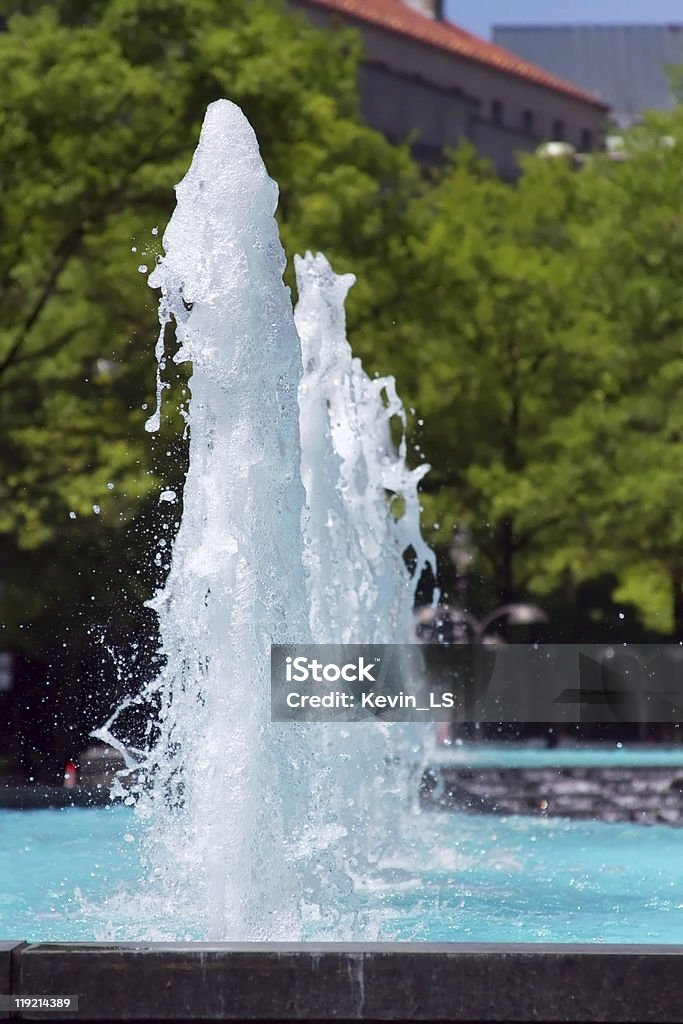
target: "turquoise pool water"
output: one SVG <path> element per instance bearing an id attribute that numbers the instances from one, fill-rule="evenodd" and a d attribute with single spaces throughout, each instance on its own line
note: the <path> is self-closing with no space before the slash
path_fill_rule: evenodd
<path id="1" fill-rule="evenodd" d="M 545 819 L 412 812 L 406 812 L 403 841 L 369 876 L 356 878 L 356 898 L 367 920 L 376 922 L 376 939 L 387 941 L 576 942 L 683 943 L 683 831 L 668 828 Z M 147 919 L 136 898 L 137 880 L 142 872 L 137 850 L 137 822 L 130 808 L 116 807 L 88 810 L 0 812 L 0 939 L 63 941 L 104 939 L 203 938 L 184 932 L 181 921 L 174 924 L 170 908 L 151 908 Z M 461 763 L 505 763 L 524 752 L 504 748 L 506 760 L 493 761 L 493 749 L 468 750 Z M 628 762 L 632 754 L 621 750 L 614 764 Z M 135 903 L 138 925 L 131 925 L 130 910 Z M 526 751 L 524 757 L 542 757 L 546 751 Z M 668 764 L 677 763 L 678 751 L 670 751 Z"/>
<path id="2" fill-rule="evenodd" d="M 97 919 L 94 908 L 103 904 L 116 888 L 128 886 L 141 873 L 134 836 L 137 824 L 133 811 L 128 808 L 118 806 L 99 809 L 70 808 L 62 810 L 0 811 L 0 936 L 19 939 L 68 941 L 75 939 L 94 940 L 103 922 Z"/>
<path id="3" fill-rule="evenodd" d="M 557 768 L 577 766 L 588 767 L 680 767 L 683 772 L 683 743 L 679 746 L 621 746 L 616 744 L 586 745 L 565 743 L 555 748 L 533 743 L 479 744 L 464 743 L 461 739 L 440 748 L 430 760 L 463 766 L 484 767 Z"/>

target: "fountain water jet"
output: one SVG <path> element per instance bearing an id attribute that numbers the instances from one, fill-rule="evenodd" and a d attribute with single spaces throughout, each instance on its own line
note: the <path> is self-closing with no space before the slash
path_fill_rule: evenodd
<path id="1" fill-rule="evenodd" d="M 413 633 L 413 609 L 417 579 L 426 566 L 435 574 L 434 556 L 420 535 L 418 485 L 429 466 L 409 470 L 406 463 L 405 414 L 392 377 L 369 378 L 347 342 L 344 303 L 354 275 L 336 275 L 323 254 L 294 258 L 299 296 L 294 318 L 301 341 L 304 372 L 299 388 L 300 424 L 302 452 L 301 474 L 307 499 L 303 525 L 305 563 L 308 569 L 311 633 L 316 643 L 410 643 Z M 349 729 L 334 724 L 319 724 L 310 742 L 327 774 L 317 776 L 318 791 L 310 809 L 312 836 L 329 833 L 331 811 L 342 835 L 327 855 L 325 878 L 371 873 L 386 848 L 396 845 L 410 786 L 416 793 L 419 782 L 410 775 L 420 750 L 423 729 L 379 723 Z M 318 889 L 318 903 L 324 905 L 336 939 L 368 938 L 367 932 Z M 397 421 L 401 435 L 397 449 L 392 440 L 391 421 Z"/>
<path id="2" fill-rule="evenodd" d="M 165 254 L 150 277 L 150 285 L 161 289 L 157 395 L 161 400 L 166 327 L 175 320 L 178 361 L 191 361 L 190 456 L 182 515 L 166 585 L 152 603 L 159 616 L 165 668 L 146 693 L 160 701 L 155 744 L 147 759 L 148 786 L 139 794 L 139 813 L 151 822 L 144 841 L 150 865 L 156 865 L 152 886 L 163 889 L 159 907 L 171 908 L 196 937 L 250 940 L 307 937 L 368 938 L 368 925 L 354 906 L 352 876 L 377 860 L 396 827 L 397 806 L 389 799 L 406 784 L 392 766 L 415 742 L 406 730 L 378 725 L 342 727 L 270 723 L 269 655 L 271 643 L 408 641 L 417 576 L 433 556 L 420 537 L 417 485 L 425 469 L 407 470 L 404 439 L 396 452 L 391 441 L 390 420 L 404 415 L 391 378 L 369 380 L 345 339 L 343 302 L 351 278 L 337 278 L 322 256 L 298 261 L 300 296 L 295 325 L 289 293 L 282 280 L 285 261 L 274 218 L 278 188 L 267 176 L 253 131 L 237 106 L 222 100 L 209 106 L 191 168 L 177 188 L 177 206 L 164 236 Z M 402 503 L 402 515 L 392 515 L 386 492 Z M 111 742 L 116 733 L 115 717 L 99 734 Z M 159 407 L 147 427 L 159 426 Z"/>

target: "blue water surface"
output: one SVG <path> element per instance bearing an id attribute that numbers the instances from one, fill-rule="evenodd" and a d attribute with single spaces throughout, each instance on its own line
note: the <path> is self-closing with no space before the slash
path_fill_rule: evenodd
<path id="1" fill-rule="evenodd" d="M 137 853 L 137 823 L 133 810 L 122 805 L 95 809 L 73 808 L 54 810 L 0 810 L 0 939 L 38 941 L 62 941 L 93 940 L 100 937 L 101 922 L 93 909 L 100 905 L 118 888 L 132 888 L 141 871 Z"/>
<path id="2" fill-rule="evenodd" d="M 375 938 L 385 941 L 657 943 L 683 943 L 683 830 L 660 826 L 574 822 L 551 818 L 486 816 L 407 810 L 399 843 L 383 857 L 381 864 L 355 877 L 356 897 L 368 921 L 376 922 Z M 155 935 L 138 923 L 139 934 L 127 932 L 121 922 L 135 902 L 138 881 L 144 873 L 138 854 L 139 825 L 131 808 L 22 811 L 0 811 L 0 940 L 69 941 L 110 938 L 147 939 Z M 459 763 L 495 763 L 495 751 L 470 750 Z M 111 897 L 118 894 L 119 924 L 112 923 Z M 621 752 L 614 764 L 629 762 L 630 752 Z M 671 751 L 668 764 L 677 763 L 678 751 Z M 546 753 L 526 751 L 525 760 Z M 505 758 L 523 755 L 505 748 Z M 177 932 L 177 938 L 206 938 Z"/>

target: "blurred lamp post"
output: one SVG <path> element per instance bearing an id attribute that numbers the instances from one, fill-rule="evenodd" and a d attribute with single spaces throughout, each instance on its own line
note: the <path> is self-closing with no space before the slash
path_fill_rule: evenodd
<path id="1" fill-rule="evenodd" d="M 477 555 L 469 530 L 461 527 L 455 530 L 449 548 L 449 556 L 456 572 L 456 607 L 441 605 L 436 608 L 424 608 L 416 616 L 416 633 L 419 642 L 443 644 L 502 644 L 506 642 L 499 634 L 488 632 L 491 626 L 499 620 L 504 620 L 510 625 L 529 625 L 548 621 L 548 616 L 540 607 L 529 603 L 508 603 L 496 608 L 481 620 L 476 619 L 468 610 L 468 573 Z M 450 721 L 439 723 L 437 727 L 437 743 L 447 745 L 453 741 L 456 726 Z"/>
<path id="2" fill-rule="evenodd" d="M 470 530 L 465 527 L 456 527 L 449 548 L 449 557 L 456 571 L 456 585 L 457 609 L 444 609 L 441 618 L 449 618 L 454 628 L 455 642 L 460 643 L 470 642 L 487 644 L 502 642 L 502 638 L 488 632 L 493 623 L 503 619 L 509 625 L 529 625 L 548 622 L 548 616 L 540 607 L 529 603 L 507 603 L 495 609 L 481 620 L 476 619 L 470 612 L 468 606 L 468 573 L 477 556 Z"/>
<path id="3" fill-rule="evenodd" d="M 504 619 L 508 625 L 528 625 L 544 623 L 549 621 L 546 612 L 538 606 L 530 603 L 510 603 L 495 609 L 482 620 L 476 620 L 472 615 L 467 615 L 467 621 L 474 635 L 474 643 L 486 643 L 497 642 L 493 635 L 486 633 L 490 626 L 499 619 Z"/>
<path id="4" fill-rule="evenodd" d="M 464 608 L 442 605 L 435 608 L 423 608 L 416 616 L 416 627 L 418 639 L 424 643 L 450 644 L 455 643 L 495 644 L 505 642 L 501 636 L 495 633 L 489 632 L 491 626 L 500 619 L 505 620 L 510 625 L 529 625 L 549 622 L 548 616 L 541 607 L 528 603 L 512 603 L 498 607 L 481 620 L 477 619 Z"/>

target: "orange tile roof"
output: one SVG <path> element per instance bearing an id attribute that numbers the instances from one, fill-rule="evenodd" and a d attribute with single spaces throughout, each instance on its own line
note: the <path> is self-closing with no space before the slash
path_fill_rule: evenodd
<path id="1" fill-rule="evenodd" d="M 594 95 L 525 60 L 499 46 L 470 33 L 451 22 L 434 20 L 409 7 L 400 0 L 304 0 L 312 5 L 335 11 L 357 20 L 386 29 L 520 78 L 605 110 L 610 109 Z"/>

